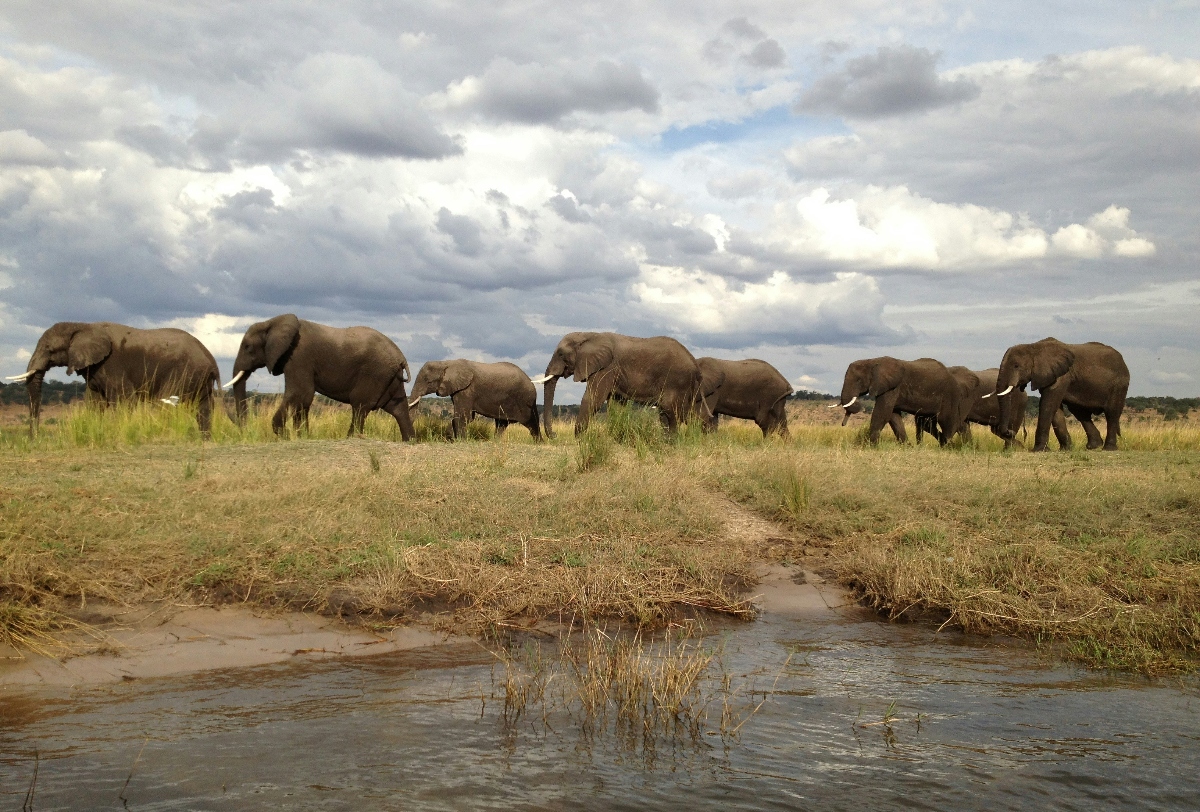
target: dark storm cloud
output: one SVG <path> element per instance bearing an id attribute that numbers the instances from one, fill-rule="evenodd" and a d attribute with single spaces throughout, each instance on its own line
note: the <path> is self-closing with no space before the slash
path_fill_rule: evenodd
<path id="1" fill-rule="evenodd" d="M 937 75 L 936 66 L 939 56 L 925 49 L 908 46 L 880 47 L 876 54 L 849 60 L 842 71 L 819 78 L 802 97 L 797 106 L 797 112 L 834 114 L 855 118 L 873 119 L 932 109 L 974 99 L 981 93 L 979 87 L 966 79 L 944 80 Z"/>
<path id="2" fill-rule="evenodd" d="M 634 65 L 602 61 L 588 71 L 563 70 L 535 64 L 518 65 L 506 58 L 492 63 L 479 79 L 471 106 L 492 118 L 529 123 L 553 123 L 574 112 L 607 113 L 637 109 L 650 113 L 658 110 L 659 93 Z"/>
<path id="3" fill-rule="evenodd" d="M 444 207 L 439 210 L 437 217 L 437 226 L 440 231 L 452 238 L 457 251 L 463 255 L 473 257 L 479 255 L 483 249 L 482 230 L 479 224 L 469 217 L 454 214 Z"/>

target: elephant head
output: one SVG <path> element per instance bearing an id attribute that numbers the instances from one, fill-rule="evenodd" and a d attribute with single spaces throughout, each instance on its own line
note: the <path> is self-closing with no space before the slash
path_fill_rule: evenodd
<path id="1" fill-rule="evenodd" d="M 846 410 L 842 425 L 846 424 L 850 415 L 857 413 L 863 409 L 856 405 L 858 398 L 867 395 L 875 397 L 900 385 L 903 379 L 904 370 L 900 362 L 893 358 L 884 357 L 855 361 L 848 366 L 837 406 Z"/>
<path id="2" fill-rule="evenodd" d="M 25 381 L 30 401 L 30 432 L 36 431 L 40 415 L 41 393 L 45 373 L 49 368 L 65 366 L 69 374 L 81 373 L 105 360 L 112 353 L 112 339 L 102 325 L 90 323 L 60 322 L 45 331 L 38 342 L 23 375 L 12 377 L 16 381 Z"/>
<path id="3" fill-rule="evenodd" d="M 1002 438 L 1011 439 L 1014 434 L 1011 417 L 1014 390 L 1023 391 L 1028 384 L 1039 391 L 1048 388 L 1071 369 L 1075 359 L 1074 354 L 1067 345 L 1051 337 L 1034 343 L 1015 345 L 1009 348 L 1004 355 L 997 377 L 995 396 L 1000 398 L 999 426 Z"/>
<path id="4" fill-rule="evenodd" d="M 265 366 L 272 375 L 282 375 L 284 366 L 299 337 L 300 321 L 294 314 L 285 314 L 250 326 L 243 337 L 233 368 L 233 376 L 226 387 L 233 387 L 238 423 L 244 422 L 246 411 L 246 389 L 247 379 L 254 371 Z"/>
<path id="5" fill-rule="evenodd" d="M 429 361 L 422 366 L 413 384 L 409 405 L 413 409 L 421 397 L 432 393 L 440 397 L 448 397 L 468 387 L 474 379 L 474 372 L 469 364 L 462 361 Z"/>
<path id="6" fill-rule="evenodd" d="M 534 383 L 544 383 L 544 421 L 546 436 L 553 438 L 552 420 L 554 395 L 558 378 L 572 375 L 575 381 L 586 382 L 590 375 L 611 365 L 614 360 L 613 333 L 573 332 L 564 336 L 557 346 L 543 376 L 534 379 Z"/>

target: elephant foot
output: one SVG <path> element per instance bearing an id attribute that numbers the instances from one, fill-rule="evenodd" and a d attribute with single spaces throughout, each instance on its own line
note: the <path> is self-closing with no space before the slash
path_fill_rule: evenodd
<path id="1" fill-rule="evenodd" d="M 1115 444 L 1110 445 L 1106 443 L 1103 447 L 1103 451 L 1119 451 L 1118 446 Z"/>
<path id="2" fill-rule="evenodd" d="M 1096 443 L 1088 443 L 1086 447 L 1088 451 L 1089 450 L 1096 450 L 1104 447 L 1103 443 L 1098 442 Z"/>

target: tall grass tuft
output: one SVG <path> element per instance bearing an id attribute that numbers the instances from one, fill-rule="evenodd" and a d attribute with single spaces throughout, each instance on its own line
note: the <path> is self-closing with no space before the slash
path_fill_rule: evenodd
<path id="1" fill-rule="evenodd" d="M 598 422 L 594 422 L 577 437 L 577 446 L 576 451 L 577 467 L 580 472 L 586 472 L 602 466 L 609 462 L 613 455 L 614 443 L 604 426 Z"/>
<path id="2" fill-rule="evenodd" d="M 618 444 L 633 447 L 641 452 L 660 448 L 664 443 L 664 431 L 656 409 L 611 401 L 608 405 L 605 426 L 610 437 Z"/>

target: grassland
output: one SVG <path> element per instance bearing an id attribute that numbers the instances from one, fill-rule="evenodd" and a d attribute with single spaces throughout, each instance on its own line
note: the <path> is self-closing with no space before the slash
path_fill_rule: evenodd
<path id="1" fill-rule="evenodd" d="M 233 602 L 343 613 L 381 624 L 418 616 L 444 626 L 475 631 L 520 626 L 548 618 L 581 622 L 620 619 L 651 627 L 699 610 L 751 617 L 745 595 L 758 561 L 791 560 L 839 579 L 886 616 L 1034 640 L 1060 655 L 1095 665 L 1157 673 L 1195 669 L 1200 657 L 1200 421 L 1133 418 L 1125 426 L 1121 452 L 1002 453 L 1000 441 L 982 432 L 956 447 L 863 445 L 864 417 L 842 429 L 832 411 L 809 403 L 791 415 L 792 440 L 762 439 L 757 429 L 738 420 L 707 437 L 690 427 L 671 443 L 661 437 L 652 413 L 618 408 L 577 441 L 566 424 L 555 441 L 536 444 L 516 425 L 497 443 L 483 420 L 471 426 L 472 441 L 449 444 L 446 419 L 426 413 L 417 420 L 419 443 L 400 444 L 394 420 L 371 416 L 366 438 L 346 440 L 348 409 L 314 410 L 309 435 L 286 442 L 274 439 L 265 407 L 241 430 L 218 414 L 212 442 L 202 442 L 187 410 L 152 406 L 103 411 L 73 404 L 33 440 L 18 426 L 0 432 L 0 633 L 8 643 L 35 647 L 87 613 L 88 602 Z M 771 532 L 739 532 L 749 514 Z"/>

